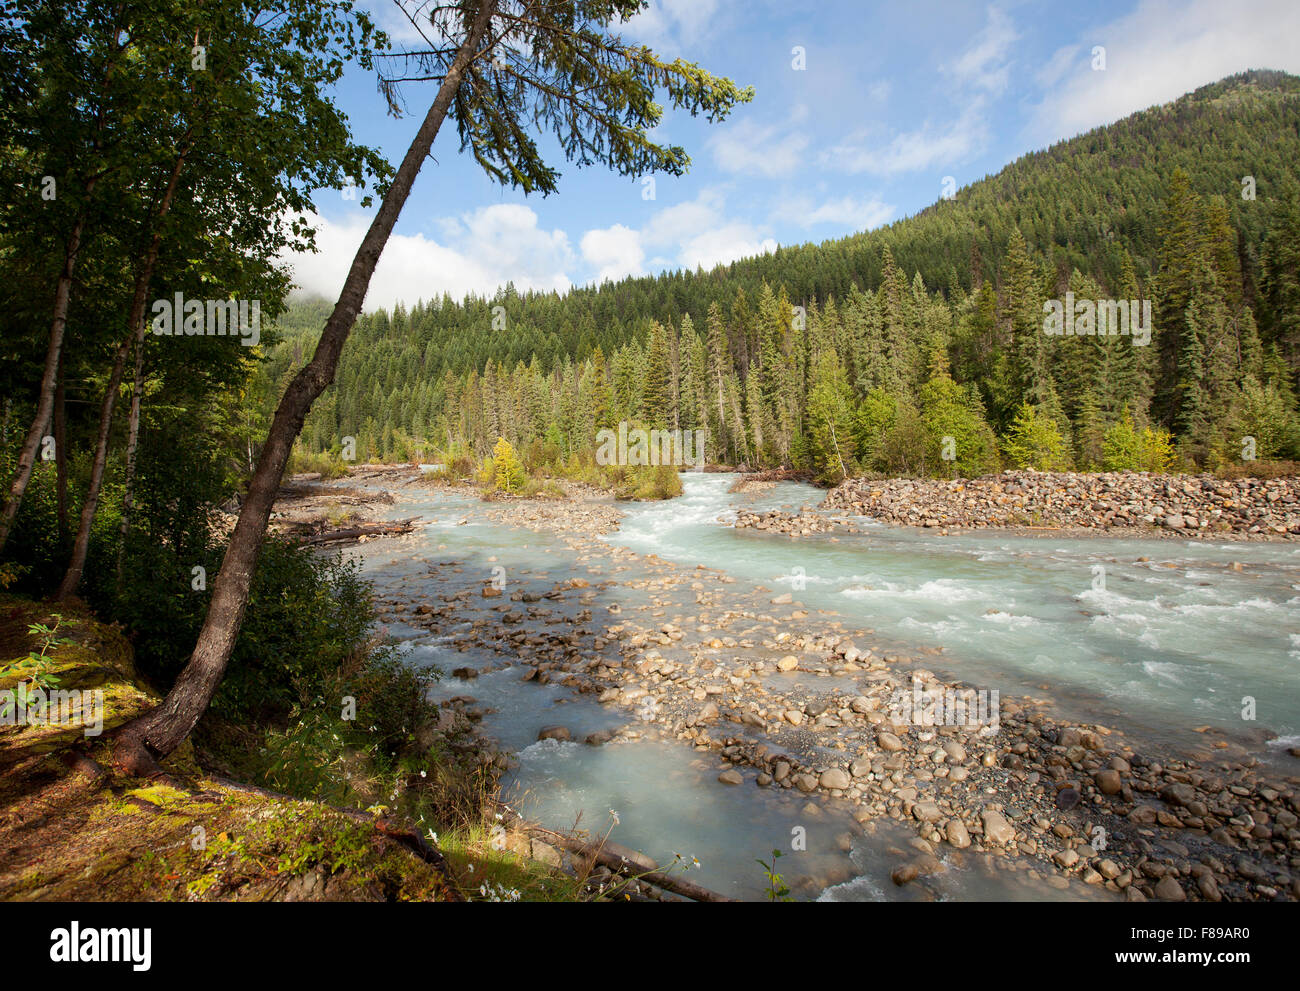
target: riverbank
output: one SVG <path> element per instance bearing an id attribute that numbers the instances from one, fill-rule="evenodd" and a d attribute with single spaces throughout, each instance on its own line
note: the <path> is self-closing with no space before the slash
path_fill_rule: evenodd
<path id="1" fill-rule="evenodd" d="M 1187 538 L 1199 535 L 1227 540 L 1300 539 L 1300 479 L 1293 477 L 1224 479 L 1209 475 L 1157 475 L 1129 472 L 1095 473 L 1042 473 L 1030 471 L 1008 471 L 998 475 L 959 480 L 850 478 L 828 493 L 822 507 L 835 512 L 856 514 L 891 523 L 953 531 L 965 528 L 1045 529 L 1151 537 Z"/>
<path id="2" fill-rule="evenodd" d="M 211 715 L 162 765 L 164 774 L 152 780 L 115 773 L 106 751 L 111 732 L 160 700 L 135 669 L 131 646 L 120 631 L 70 603 L 55 617 L 42 603 L 0 595 L 0 658 L 20 658 L 43 647 L 31 623 L 58 624 L 67 641 L 47 648 L 43 673 L 77 701 L 70 709 L 0 713 L 0 900 L 121 901 L 470 901 L 569 901 L 602 898 L 658 898 L 663 885 L 676 886 L 677 879 L 629 880 L 605 864 L 621 846 L 592 847 L 565 833 L 547 833 L 499 808 L 493 796 L 495 775 L 473 772 L 498 760 L 459 705 L 442 706 L 435 723 L 413 726 L 416 743 L 396 780 L 375 781 L 364 750 L 322 751 L 309 736 L 289 726 L 281 747 L 274 743 L 282 727 L 225 723 Z M 346 771 L 355 808 L 332 804 L 310 794 L 336 764 Z M 37 673 L 31 666 L 16 661 L 0 663 L 0 698 Z M 271 749 L 275 780 L 309 794 L 290 795 L 249 781 L 261 778 Z"/>
<path id="3" fill-rule="evenodd" d="M 716 789 L 751 788 L 805 804 L 808 822 L 847 811 L 850 828 L 837 840 L 844 850 L 905 825 L 913 837 L 904 844 L 883 840 L 895 859 L 886 874 L 898 885 L 925 885 L 939 874 L 989 860 L 1005 871 L 1067 891 L 1080 889 L 1111 897 L 1251 900 L 1296 897 L 1296 778 L 1259 764 L 1243 739 L 1207 728 L 1203 748 L 1169 751 L 1099 723 L 1059 719 L 1049 699 L 1001 694 L 997 725 L 918 725 L 899 704 L 920 687 L 941 697 L 970 687 L 931 675 L 923 651 L 893 653 L 828 613 L 805 607 L 794 593 L 773 594 L 706 565 L 687 567 L 620 547 L 608 539 L 622 514 L 617 505 L 531 504 L 491 509 L 494 523 L 551 537 L 581 561 L 580 573 L 559 580 L 495 557 L 471 565 L 444 543 L 405 585 L 389 585 L 382 605 L 393 619 L 435 633 L 441 650 L 483 659 L 459 672 L 470 694 L 479 679 L 519 678 L 536 686 L 558 687 L 622 713 L 622 725 L 586 732 L 557 723 L 543 727 L 546 739 L 597 748 L 660 740 L 691 748 L 712 761 Z M 832 873 L 806 879 L 806 895 L 848 878 Z"/>

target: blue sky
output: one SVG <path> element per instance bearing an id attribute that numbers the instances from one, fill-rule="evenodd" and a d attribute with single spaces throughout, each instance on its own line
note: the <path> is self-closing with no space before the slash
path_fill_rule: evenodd
<path id="1" fill-rule="evenodd" d="M 656 133 L 687 148 L 693 167 L 684 177 L 657 176 L 650 199 L 642 182 L 619 178 L 596 166 L 579 171 L 556 152 L 550 162 L 564 173 L 558 194 L 528 197 L 490 182 L 469 156 L 461 156 L 451 122 L 444 127 L 382 258 L 365 305 L 368 310 L 443 294 L 489 293 L 509 279 L 520 289 L 564 290 L 607 278 L 713 265 L 790 244 L 838 237 L 906 217 L 938 199 L 949 176 L 959 189 L 1025 154 L 1249 67 L 1300 71 L 1300 2 L 1275 0 L 1229 5 L 1217 0 L 1107 0 L 1086 4 L 1026 0 L 985 3 L 937 0 L 878 3 L 855 0 L 658 0 L 621 30 L 626 37 L 756 87 L 755 100 L 715 126 L 669 110 Z M 292 258 L 297 282 L 305 289 L 335 296 L 373 212 L 331 190 L 317 195 L 319 254 Z M 372 75 L 353 67 L 336 93 L 358 141 L 378 147 L 394 165 L 400 160 L 434 93 L 432 86 L 410 85 L 404 92 L 412 115 L 399 120 L 387 116 Z M 391 0 L 369 0 L 364 4 L 400 47 L 419 42 Z"/>

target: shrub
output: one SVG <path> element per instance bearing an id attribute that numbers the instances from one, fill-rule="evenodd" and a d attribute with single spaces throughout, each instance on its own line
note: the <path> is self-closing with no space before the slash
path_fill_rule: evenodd
<path id="1" fill-rule="evenodd" d="M 1038 471 L 1069 470 L 1071 466 L 1064 439 L 1056 423 L 1049 417 L 1040 413 L 1036 407 L 1026 403 L 1021 406 L 1003 442 L 1007 456 L 1020 468 L 1031 468 Z"/>

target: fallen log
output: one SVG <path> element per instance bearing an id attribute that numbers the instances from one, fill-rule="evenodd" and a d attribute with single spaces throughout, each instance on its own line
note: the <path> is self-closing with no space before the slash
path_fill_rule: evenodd
<path id="1" fill-rule="evenodd" d="M 300 538 L 303 544 L 316 545 L 338 541 L 353 540 L 361 537 L 399 535 L 411 532 L 419 517 L 388 523 L 370 523 L 347 528 L 325 531 Z"/>
<path id="2" fill-rule="evenodd" d="M 617 874 L 629 877 L 691 900 L 702 902 L 729 902 L 733 899 L 682 878 L 669 875 L 666 871 L 648 867 L 654 862 L 643 854 L 628 850 L 616 844 L 594 844 L 527 822 L 513 810 L 501 803 L 497 803 L 511 826 L 595 863 L 600 864 Z"/>

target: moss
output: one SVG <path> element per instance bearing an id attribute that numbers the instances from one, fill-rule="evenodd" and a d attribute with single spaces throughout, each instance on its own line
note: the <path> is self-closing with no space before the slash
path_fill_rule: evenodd
<path id="1" fill-rule="evenodd" d="M 189 796 L 184 792 L 172 787 L 164 785 L 157 785 L 150 787 L 140 788 L 129 790 L 127 794 L 163 808 L 175 805 L 186 800 Z"/>
<path id="2" fill-rule="evenodd" d="M 95 787 L 63 757 L 76 748 L 107 766 L 104 739 L 86 737 L 79 727 L 37 726 L 0 727 L 0 899 L 115 900 L 263 900 L 289 896 L 297 880 L 317 875 L 328 879 L 322 889 L 301 886 L 305 897 L 442 900 L 448 898 L 448 883 L 434 868 L 369 824 L 315 803 L 264 795 L 214 781 L 204 774 L 192 746 L 184 744 L 164 765 L 183 786 L 110 778 Z M 100 624 L 83 611 L 63 607 L 63 614 L 77 620 L 70 635 L 77 640 L 50 653 L 61 687 L 103 690 L 105 729 L 122 724 L 159 701 L 134 671 L 129 644 L 116 628 Z M 0 657 L 21 658 L 33 647 L 26 625 L 48 620 L 44 605 L 0 595 Z"/>

